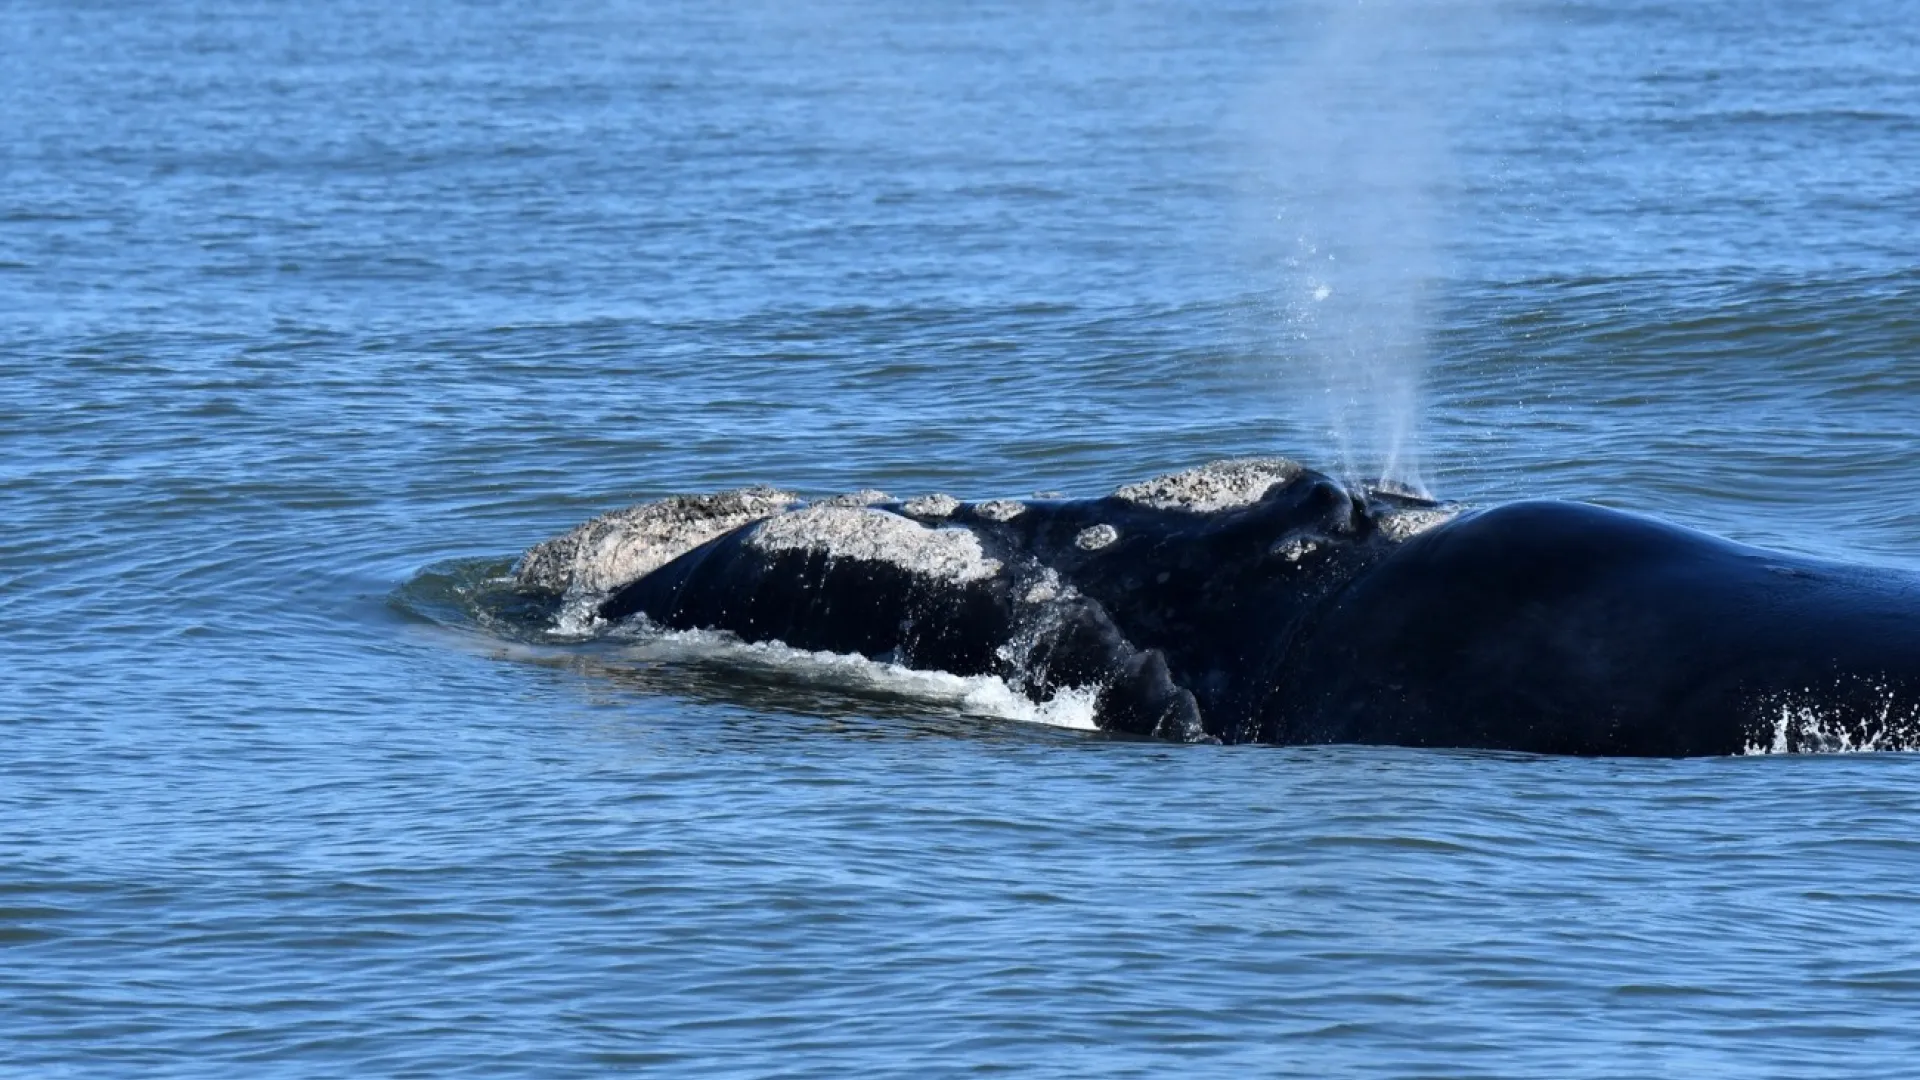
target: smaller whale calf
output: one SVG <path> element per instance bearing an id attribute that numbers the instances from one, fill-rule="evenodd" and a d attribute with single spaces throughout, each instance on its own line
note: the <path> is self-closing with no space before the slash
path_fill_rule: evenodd
<path id="1" fill-rule="evenodd" d="M 1920 577 L 1895 570 L 1830 562 L 1752 548 L 1644 516 L 1574 502 L 1533 501 L 1469 509 L 1386 483 L 1346 483 L 1286 458 L 1229 459 L 1123 486 L 1107 497 L 962 500 L 943 493 L 902 500 L 871 490 L 813 500 L 768 487 L 672 498 L 611 512 L 527 550 L 515 567 L 515 586 L 596 627 L 626 624 L 711 632 L 965 676 L 992 675 L 1039 704 L 1067 690 L 1092 696 L 1095 724 L 1111 732 L 1192 742 L 1299 744 L 1364 743 L 1585 755 L 1674 756 L 1920 747 Z"/>

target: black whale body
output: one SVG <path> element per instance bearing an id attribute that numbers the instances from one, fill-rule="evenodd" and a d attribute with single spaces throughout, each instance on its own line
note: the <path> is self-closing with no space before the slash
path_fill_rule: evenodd
<path id="1" fill-rule="evenodd" d="M 743 639 L 880 658 L 915 668 L 997 676 L 1039 701 L 1067 688 L 1094 688 L 1096 722 L 1106 730 L 1179 739 L 1286 744 L 1365 743 L 1595 755 L 1677 755 L 1920 746 L 1920 577 L 1769 552 L 1636 515 L 1578 503 L 1535 501 L 1465 512 L 1394 490 L 1355 488 L 1280 459 L 1217 463 L 1089 500 L 784 505 L 783 509 L 720 529 L 593 601 L 599 618 L 732 632 Z"/>
<path id="2" fill-rule="evenodd" d="M 1472 513 L 1416 538 L 1341 593 L 1300 646 L 1263 719 L 1262 738 L 1287 743 L 1347 742 L 1507 748 L 1563 754 L 1681 756 L 1731 754 L 1753 749 L 1911 748 L 1920 737 L 1920 581 L 1908 574 L 1781 555 L 1647 518 L 1579 503 L 1533 501 Z"/>

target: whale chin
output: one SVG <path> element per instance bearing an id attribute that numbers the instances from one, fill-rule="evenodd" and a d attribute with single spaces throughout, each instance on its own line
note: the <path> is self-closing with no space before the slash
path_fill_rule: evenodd
<path id="1" fill-rule="evenodd" d="M 1920 579 L 1898 571 L 1826 562 L 1751 548 L 1638 515 L 1573 502 L 1533 501 L 1473 510 L 1386 482 L 1349 485 L 1286 458 L 1224 460 L 1126 485 L 1106 497 L 963 500 L 942 493 L 898 500 L 875 490 L 811 500 L 773 487 L 676 497 L 608 513 L 530 549 L 515 567 L 515 582 L 575 629 L 697 631 L 964 677 L 992 677 L 1036 705 L 1069 696 L 1091 702 L 1093 723 L 1108 732 L 1194 742 L 1365 743 L 1627 756 L 1920 747 Z"/>

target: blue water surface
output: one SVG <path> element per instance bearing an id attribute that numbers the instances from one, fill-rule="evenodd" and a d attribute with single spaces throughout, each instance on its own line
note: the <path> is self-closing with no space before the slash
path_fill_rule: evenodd
<path id="1" fill-rule="evenodd" d="M 1392 469 L 1456 500 L 1571 497 L 1649 512 L 1754 543 L 1920 570 L 1920 5 L 1677 2 L 774 3 L 598 2 L 0 4 L 0 1067 L 20 1076 L 590 1075 L 625 1070 L 684 1076 L 1920 1076 L 1920 762 L 1906 754 L 1630 762 L 1376 748 L 1205 748 L 1122 741 L 981 714 L 963 701 L 782 670 L 516 642 L 474 624 L 434 567 L 493 565 L 597 512 L 643 498 L 765 481 L 799 489 L 1082 494 L 1226 454 L 1285 453 L 1350 473 Z"/>

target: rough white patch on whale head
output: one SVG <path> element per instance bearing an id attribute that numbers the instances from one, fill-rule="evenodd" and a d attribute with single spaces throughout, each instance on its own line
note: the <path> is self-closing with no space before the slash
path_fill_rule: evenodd
<path id="1" fill-rule="evenodd" d="M 1437 506 L 1392 509 L 1381 513 L 1376 520 L 1380 534 L 1390 541 L 1402 542 L 1451 520 L 1459 514 L 1460 510 L 1458 506 Z"/>
<path id="2" fill-rule="evenodd" d="M 1275 543 L 1271 549 L 1271 553 L 1287 561 L 1296 563 L 1319 548 L 1318 540 L 1302 536 L 1292 536 Z"/>
<path id="3" fill-rule="evenodd" d="M 814 505 L 861 507 L 891 501 L 891 496 L 885 492 L 875 489 L 862 489 L 854 492 L 838 494 L 816 501 Z"/>
<path id="4" fill-rule="evenodd" d="M 1049 567 L 1043 569 L 1040 575 L 1028 584 L 1024 597 L 1027 603 L 1047 603 L 1063 597 L 1075 595 L 1075 589 L 1063 582 L 1056 570 Z"/>
<path id="5" fill-rule="evenodd" d="M 831 557 L 888 563 L 925 576 L 956 582 L 981 580 L 999 573 L 1002 563 L 986 554 L 976 534 L 960 528 L 931 528 L 889 511 L 863 507 L 810 506 L 763 520 L 746 539 L 749 546 L 764 552 L 800 550 L 823 552 Z"/>
<path id="6" fill-rule="evenodd" d="M 1110 545 L 1118 539 L 1118 532 L 1111 524 L 1101 523 L 1083 529 L 1075 536 L 1074 545 L 1084 551 L 1097 551 Z"/>
<path id="7" fill-rule="evenodd" d="M 607 593 L 644 575 L 717 536 L 785 510 L 800 500 L 794 494 L 767 487 L 753 487 L 706 495 L 678 496 L 604 513 L 562 535 L 536 544 L 523 555 L 513 574 L 518 585 L 561 593 L 573 599 Z"/>
<path id="8" fill-rule="evenodd" d="M 1153 509 L 1211 513 L 1250 505 L 1260 500 L 1276 485 L 1291 482 L 1305 471 L 1303 466 L 1289 459 L 1273 457 L 1218 460 L 1189 470 L 1159 476 L 1120 488 L 1114 493 L 1118 498 Z"/>
<path id="9" fill-rule="evenodd" d="M 959 499 L 944 493 L 935 493 L 910 499 L 903 505 L 906 513 L 918 516 L 944 518 L 954 513 L 961 505 Z"/>
<path id="10" fill-rule="evenodd" d="M 975 513 L 988 520 L 998 522 L 1010 521 L 1022 514 L 1027 508 L 1025 503 L 1015 500 L 1001 499 L 976 504 Z"/>

